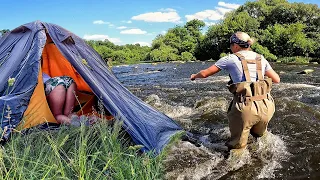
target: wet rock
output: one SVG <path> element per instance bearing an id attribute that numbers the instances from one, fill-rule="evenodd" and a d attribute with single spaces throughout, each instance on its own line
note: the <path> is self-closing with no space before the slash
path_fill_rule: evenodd
<path id="1" fill-rule="evenodd" d="M 311 69 L 306 69 L 302 71 L 297 73 L 298 74 L 308 74 L 313 72 L 315 70 Z"/>

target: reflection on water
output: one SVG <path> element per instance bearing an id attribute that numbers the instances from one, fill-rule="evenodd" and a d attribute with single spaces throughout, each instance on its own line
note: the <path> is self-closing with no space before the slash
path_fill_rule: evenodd
<path id="1" fill-rule="evenodd" d="M 213 62 L 195 63 L 166 63 L 154 65 L 146 64 L 114 67 L 113 71 L 120 81 L 136 95 L 146 102 L 180 123 L 185 129 L 193 133 L 201 140 L 202 144 L 198 147 L 187 141 L 182 141 L 173 146 L 165 162 L 167 179 L 287 179 L 320 179 L 320 173 L 320 94 L 320 65 L 293 65 L 271 64 L 280 75 L 282 82 L 274 86 L 272 91 L 276 104 L 276 112 L 269 125 L 269 132 L 266 136 L 256 139 L 250 136 L 247 148 L 241 152 L 231 152 L 230 156 L 226 153 L 224 143 L 230 136 L 226 114 L 226 110 L 231 99 L 230 93 L 226 89 L 225 83 L 229 80 L 227 74 L 223 72 L 211 77 L 194 81 L 189 80 L 190 75 L 213 64 Z M 314 73 L 306 74 L 296 74 L 305 69 L 313 69 Z"/>

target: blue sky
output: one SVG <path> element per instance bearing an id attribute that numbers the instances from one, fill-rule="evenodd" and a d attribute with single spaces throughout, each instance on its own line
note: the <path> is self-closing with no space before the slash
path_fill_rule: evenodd
<path id="1" fill-rule="evenodd" d="M 150 45 L 152 41 L 157 35 L 165 32 L 176 25 L 182 25 L 189 20 L 196 18 L 205 21 L 207 25 L 215 24 L 222 18 L 225 13 L 238 7 L 247 1 L 241 0 L 228 1 L 208 0 L 112 0 L 20 0 L 0 0 L 1 9 L 0 24 L 0 29 L 12 29 L 26 23 L 38 20 L 59 25 L 85 39 L 102 40 L 106 38 L 118 45 L 126 44 L 139 43 L 142 45 Z M 291 0 L 288 2 L 302 2 L 320 5 L 320 0 Z"/>

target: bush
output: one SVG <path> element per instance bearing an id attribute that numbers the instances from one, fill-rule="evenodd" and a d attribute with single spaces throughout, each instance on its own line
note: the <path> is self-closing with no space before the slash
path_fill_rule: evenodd
<path id="1" fill-rule="evenodd" d="M 270 53 L 270 52 L 267 47 L 265 47 L 257 43 L 256 43 L 252 45 L 252 49 L 256 52 L 263 55 L 268 61 L 276 61 L 277 59 L 277 58 L 274 54 Z"/>
<path id="2" fill-rule="evenodd" d="M 310 63 L 308 62 L 312 59 L 308 57 L 297 56 L 295 57 L 284 57 L 277 60 L 283 63 L 294 63 L 303 64 Z"/>
<path id="3" fill-rule="evenodd" d="M 219 58 L 221 58 L 229 55 L 229 52 L 228 54 L 223 52 L 223 53 L 220 54 Z"/>
<path id="4" fill-rule="evenodd" d="M 189 52 L 182 52 L 181 55 L 182 60 L 185 61 L 195 60 L 195 57 Z"/>

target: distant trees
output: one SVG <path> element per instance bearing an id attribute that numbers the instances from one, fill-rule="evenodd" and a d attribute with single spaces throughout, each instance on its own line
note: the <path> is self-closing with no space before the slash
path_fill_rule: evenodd
<path id="1" fill-rule="evenodd" d="M 95 41 L 91 40 L 86 42 L 95 49 L 101 56 L 105 61 L 111 61 L 115 64 L 127 64 L 138 63 L 141 61 L 149 60 L 147 58 L 149 54 L 150 50 L 150 47 L 146 46 L 140 46 L 140 44 L 134 44 L 121 45 L 123 46 L 116 45 L 108 40 L 100 41 Z"/>
<path id="2" fill-rule="evenodd" d="M 200 45 L 204 37 L 201 32 L 202 28 L 206 25 L 203 21 L 197 20 L 193 20 L 188 22 L 183 26 L 177 26 L 168 30 L 168 32 L 164 35 L 159 35 L 153 40 L 150 55 L 150 60 L 171 61 L 183 60 L 184 61 L 194 60 L 195 58 L 196 52 Z"/>
<path id="3" fill-rule="evenodd" d="M 222 22 L 209 28 L 205 36 L 204 44 L 202 46 L 201 52 L 205 54 L 203 59 L 211 58 L 215 59 L 219 58 L 219 53 L 228 51 L 228 39 L 233 32 L 239 31 L 243 31 L 256 38 L 257 42 L 252 48 L 272 60 L 276 60 L 276 57 L 299 56 L 303 56 L 319 58 L 320 36 L 320 10 L 316 5 L 300 3 L 290 3 L 285 0 L 260 0 L 252 2 L 248 2 L 241 6 L 236 10 L 227 14 Z"/>
<path id="4" fill-rule="evenodd" d="M 204 34 L 202 31 L 205 26 L 204 22 L 200 20 L 193 20 L 188 22 L 182 26 L 176 26 L 168 30 L 167 33 L 158 35 L 152 42 L 151 48 L 146 46 L 128 45 L 118 46 L 108 41 L 100 42 L 90 42 L 101 55 L 105 59 L 110 58 L 120 63 L 131 63 L 143 61 L 180 61 L 218 59 L 223 55 L 230 52 L 229 45 L 229 38 L 234 32 L 241 31 L 247 32 L 251 36 L 255 38 L 256 42 L 252 47 L 253 50 L 264 55 L 269 61 L 275 61 L 279 58 L 297 56 L 318 59 L 320 62 L 320 10 L 317 5 L 300 3 L 290 3 L 285 0 L 259 0 L 251 2 L 247 2 L 236 10 L 226 14 L 224 20 L 214 25 L 210 26 Z"/>
<path id="5" fill-rule="evenodd" d="M 203 21 L 195 19 L 185 23 L 184 25 L 179 25 L 169 29 L 166 33 L 157 35 L 152 42 L 151 47 L 145 46 L 138 44 L 116 45 L 108 40 L 100 41 L 87 41 L 101 56 L 106 61 L 111 61 L 114 63 L 126 63 L 124 64 L 138 63 L 143 61 L 154 62 L 161 61 L 165 62 L 170 61 L 181 61 L 219 59 L 221 56 L 230 52 L 229 45 L 229 38 L 234 32 L 241 31 L 247 32 L 250 36 L 255 38 L 256 42 L 252 47 L 253 50 L 264 55 L 269 61 L 275 61 L 279 58 L 298 56 L 310 59 L 315 59 L 320 62 L 320 10 L 318 6 L 313 4 L 295 3 L 290 3 L 286 0 L 258 0 L 256 1 L 248 1 L 237 9 L 226 14 L 223 20 L 209 27 L 206 32 L 202 32 L 205 25 Z M 9 31 L 7 28 L 0 31 L 2 35 Z"/>

